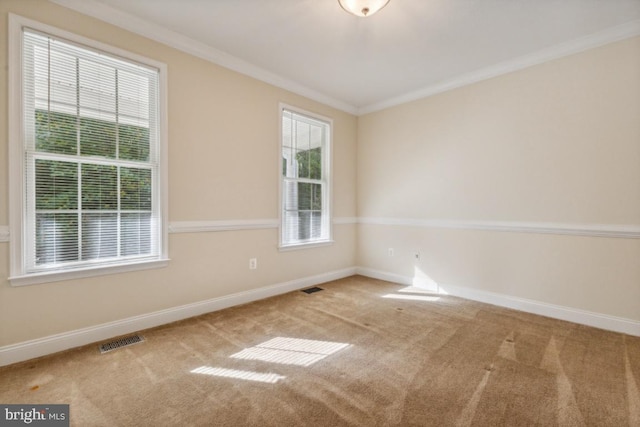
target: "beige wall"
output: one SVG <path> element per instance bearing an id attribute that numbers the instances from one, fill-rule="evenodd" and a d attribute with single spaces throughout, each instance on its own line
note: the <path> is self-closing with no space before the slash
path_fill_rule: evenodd
<path id="1" fill-rule="evenodd" d="M 639 36 L 358 118 L 358 216 L 402 219 L 517 222 L 544 224 L 640 226 L 640 38 Z M 358 227 L 358 265 L 410 277 L 420 270 L 438 283 L 498 293 L 640 321 L 640 240 L 425 228 L 370 224 Z M 410 258 L 414 250 L 420 250 L 423 259 L 416 263 Z M 388 247 L 395 248 L 395 257 L 387 256 Z"/>
<path id="2" fill-rule="evenodd" d="M 355 186 L 357 118 L 310 100 L 239 74 L 43 0 L 1 0 L 0 5 L 0 138 L 0 226 L 8 225 L 7 128 L 7 13 L 11 12 L 161 61 L 168 65 L 169 131 L 169 218 L 171 222 L 278 218 L 278 138 L 279 103 L 283 102 L 332 118 L 334 122 L 333 158 L 333 212 L 335 217 L 354 217 L 356 213 Z M 8 243 L 0 243 L 0 346 L 21 342 L 191 303 L 355 266 L 355 225 L 334 225 L 334 246 L 287 252 L 277 251 L 278 238 L 276 229 L 200 233 L 170 234 L 170 264 L 167 268 L 23 287 L 11 287 L 8 282 Z M 258 257 L 258 270 L 248 271 L 249 257 Z"/>
<path id="3" fill-rule="evenodd" d="M 0 34 L 6 35 L 8 11 L 167 63 L 169 74 L 169 216 L 171 222 L 278 218 L 278 102 L 283 102 L 334 118 L 333 216 L 578 224 L 640 225 L 640 37 L 624 41 L 358 118 L 239 74 L 43 0 L 0 0 Z M 0 242 L 0 347 L 12 344 L 310 276 L 357 265 L 409 277 L 428 276 L 439 283 L 487 291 L 640 321 L 640 240 L 371 225 L 335 225 L 333 246 L 278 253 L 276 229 L 170 234 L 170 264 L 168 268 L 23 287 L 11 287 L 7 281 L 9 244 Z M 0 226 L 8 225 L 7 128 L 7 39 L 0 36 L 0 138 Z M 248 271 L 249 257 L 258 257 L 259 270 Z M 416 262 L 410 256 L 418 249 L 422 258 Z M 388 257 L 387 248 L 394 247 L 395 257 Z"/>

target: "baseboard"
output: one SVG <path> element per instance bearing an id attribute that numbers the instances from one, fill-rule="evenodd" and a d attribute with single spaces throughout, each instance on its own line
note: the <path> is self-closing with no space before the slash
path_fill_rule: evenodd
<path id="1" fill-rule="evenodd" d="M 0 367 L 96 342 L 203 314 L 258 300 L 358 274 L 368 277 L 406 285 L 421 286 L 412 277 L 363 267 L 354 267 L 303 278 L 189 304 L 90 327 L 53 335 L 16 344 L 0 347 Z M 640 337 L 640 322 L 634 320 L 622 318 L 501 294 L 458 286 L 438 284 L 438 292 L 463 298 L 550 317 Z"/>
<path id="2" fill-rule="evenodd" d="M 372 269 L 364 267 L 356 267 L 356 274 L 372 278 L 396 283 L 409 286 L 413 286 L 413 278 L 406 276 L 389 272 Z"/>
<path id="3" fill-rule="evenodd" d="M 348 268 L 303 278 L 224 296 L 171 308 L 95 326 L 84 328 L 11 345 L 0 347 L 0 366 L 7 365 L 85 345 L 108 339 L 113 337 L 138 331 L 234 306 L 278 295 L 292 291 L 351 276 L 357 273 L 355 268 Z"/>
<path id="4" fill-rule="evenodd" d="M 558 305 L 481 290 L 437 283 L 438 293 L 451 295 L 463 298 L 540 315 L 607 330 L 640 337 L 640 322 L 635 320 L 617 317 Z M 363 267 L 357 267 L 356 272 L 361 275 L 381 280 L 389 281 L 405 285 L 421 286 L 410 277 Z"/>

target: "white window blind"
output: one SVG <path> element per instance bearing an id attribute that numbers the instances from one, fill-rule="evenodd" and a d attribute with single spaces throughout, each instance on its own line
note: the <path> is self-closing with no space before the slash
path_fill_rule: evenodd
<path id="1" fill-rule="evenodd" d="M 162 244 L 161 207 L 159 197 L 159 70 L 91 49 L 24 27 L 22 45 L 23 157 L 24 165 L 23 274 L 55 270 L 64 270 L 160 259 Z"/>
<path id="2" fill-rule="evenodd" d="M 329 179 L 329 144 L 331 132 L 331 123 L 296 111 L 283 108 L 281 129 L 282 135 L 282 171 L 281 194 L 282 203 L 281 222 L 281 246 L 291 246 L 330 240 Z"/>

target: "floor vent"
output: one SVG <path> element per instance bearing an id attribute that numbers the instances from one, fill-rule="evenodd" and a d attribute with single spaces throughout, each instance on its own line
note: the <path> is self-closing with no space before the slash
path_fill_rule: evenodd
<path id="1" fill-rule="evenodd" d="M 124 347 L 140 343 L 145 341 L 144 337 L 138 334 L 133 335 L 117 339 L 100 345 L 99 349 L 102 354 Z"/>
<path id="2" fill-rule="evenodd" d="M 310 288 L 302 290 L 302 292 L 309 294 L 317 292 L 324 290 L 323 289 L 319 287 L 313 287 L 311 288 Z"/>

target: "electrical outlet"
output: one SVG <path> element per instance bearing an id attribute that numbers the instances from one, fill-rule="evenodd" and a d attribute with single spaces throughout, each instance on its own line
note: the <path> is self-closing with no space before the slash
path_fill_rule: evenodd
<path id="1" fill-rule="evenodd" d="M 388 256 L 393 257 L 394 255 L 394 249 L 392 248 L 388 248 Z"/>
<path id="2" fill-rule="evenodd" d="M 257 258 L 251 258 L 249 261 L 249 269 L 251 270 L 253 270 L 257 269 Z"/>

